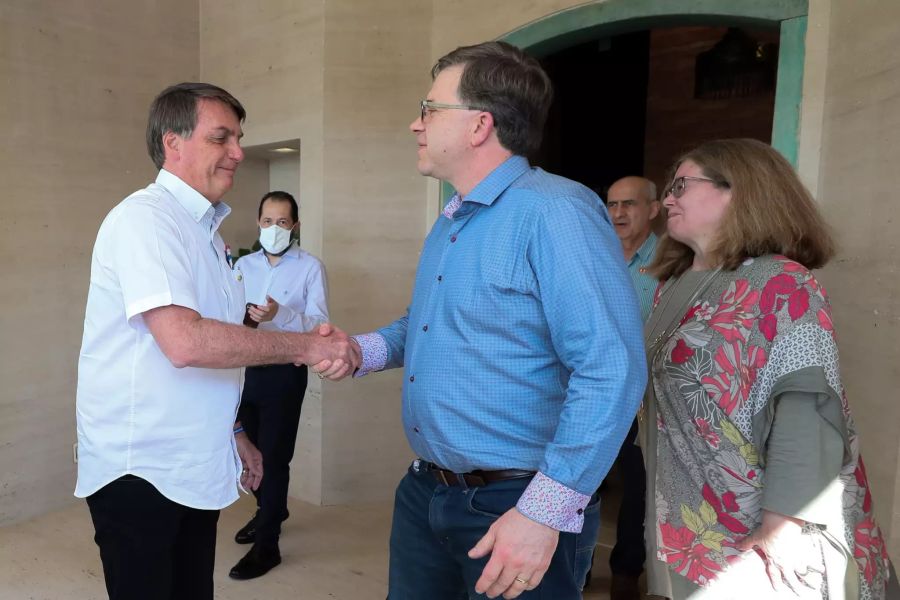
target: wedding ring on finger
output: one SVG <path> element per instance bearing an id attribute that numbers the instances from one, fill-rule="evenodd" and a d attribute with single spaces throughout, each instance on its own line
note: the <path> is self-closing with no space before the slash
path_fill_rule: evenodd
<path id="1" fill-rule="evenodd" d="M 530 581 L 519 576 L 517 576 L 513 579 L 517 582 L 523 585 L 523 586 L 527 586 L 529 582 Z"/>

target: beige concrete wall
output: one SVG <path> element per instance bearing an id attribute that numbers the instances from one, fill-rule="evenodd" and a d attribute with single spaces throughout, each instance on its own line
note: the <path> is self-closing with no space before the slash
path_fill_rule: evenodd
<path id="1" fill-rule="evenodd" d="M 329 0 L 326 5 L 325 104 L 325 243 L 323 256 L 329 269 L 332 317 L 336 323 L 352 332 L 369 331 L 403 315 L 410 298 L 412 280 L 425 229 L 422 225 L 427 206 L 426 180 L 415 171 L 415 140 L 407 128 L 417 114 L 417 103 L 429 87 L 431 15 L 428 4 L 412 0 L 393 0 L 373 3 L 362 0 Z M 389 498 L 410 457 L 400 423 L 400 371 L 395 371 L 325 386 L 323 397 L 323 502 L 332 503 Z"/>
<path id="2" fill-rule="evenodd" d="M 433 60 L 461 45 L 468 45 L 498 38 L 533 21 L 587 2 L 568 0 L 493 0 L 488 6 L 481 0 L 458 0 L 454 2 L 446 2 L 433 0 L 432 53 Z"/>
<path id="3" fill-rule="evenodd" d="M 122 3 L 111 0 L 77 3 L 49 0 L 13 0 L 0 6 L 0 126 L 5 138 L 0 147 L 0 179 L 5 193 L 0 203 L 0 249 L 4 264 L 0 298 L 0 474 L 0 525 L 39 514 L 73 501 L 75 470 L 73 462 L 75 381 L 88 283 L 91 249 L 101 219 L 119 200 L 155 178 L 155 170 L 145 151 L 144 134 L 147 110 L 154 95 L 169 83 L 197 78 L 198 70 L 198 9 L 196 1 L 166 0 Z"/>
<path id="4" fill-rule="evenodd" d="M 819 185 L 817 194 L 831 223 L 835 226 L 840 248 L 837 259 L 822 273 L 834 307 L 845 384 L 861 436 L 861 444 L 881 525 L 890 536 L 890 554 L 900 560 L 900 478 L 898 472 L 900 405 L 897 401 L 900 378 L 900 302 L 897 278 L 900 265 L 897 255 L 900 232 L 900 212 L 895 199 L 900 182 L 900 172 L 896 165 L 896 148 L 900 139 L 900 56 L 896 51 L 900 34 L 895 24 L 900 18 L 900 3 L 869 0 L 849 3 L 836 0 L 831 3 Z"/>

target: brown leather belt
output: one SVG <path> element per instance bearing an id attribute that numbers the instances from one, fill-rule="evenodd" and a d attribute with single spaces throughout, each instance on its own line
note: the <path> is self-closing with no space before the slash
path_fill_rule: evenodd
<path id="1" fill-rule="evenodd" d="M 440 484 L 449 486 L 474 487 L 480 487 L 495 482 L 533 477 L 536 473 L 531 471 L 516 469 L 492 470 L 476 470 L 465 473 L 457 473 L 440 467 L 433 463 L 422 461 L 420 466 L 430 471 Z"/>

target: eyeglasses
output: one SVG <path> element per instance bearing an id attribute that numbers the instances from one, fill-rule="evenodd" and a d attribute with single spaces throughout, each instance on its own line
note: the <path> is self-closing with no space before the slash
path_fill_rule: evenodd
<path id="1" fill-rule="evenodd" d="M 420 100 L 420 118 L 423 123 L 430 112 L 439 109 L 480 110 L 478 111 L 485 110 L 480 107 L 469 105 L 449 104 L 441 103 L 425 100 Z"/>
<path id="2" fill-rule="evenodd" d="M 675 198 L 680 198 L 684 194 L 688 181 L 698 181 L 711 183 L 718 187 L 730 188 L 729 184 L 726 182 L 722 182 L 707 178 L 687 176 L 683 176 L 675 179 L 669 187 L 664 190 L 663 199 L 671 195 Z"/>

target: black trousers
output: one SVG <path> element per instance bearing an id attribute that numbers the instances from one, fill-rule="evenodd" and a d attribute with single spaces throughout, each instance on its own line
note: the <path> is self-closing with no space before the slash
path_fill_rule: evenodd
<path id="1" fill-rule="evenodd" d="M 634 444 L 638 429 L 637 419 L 635 420 L 621 448 L 616 461 L 618 471 L 621 475 L 623 486 L 622 502 L 618 514 L 616 534 L 616 543 L 611 553 L 609 562 L 612 573 L 638 577 L 642 572 L 646 553 L 645 548 L 644 529 L 646 480 L 645 468 L 640 447 Z"/>
<path id="2" fill-rule="evenodd" d="M 177 504 L 161 494 L 148 482 L 135 476 L 127 475 L 110 483 L 86 499 L 95 529 L 95 541 L 99 548 L 109 600 L 213 600 L 213 578 L 218 510 L 200 510 Z"/>
<path id="3" fill-rule="evenodd" d="M 262 545 L 273 545 L 278 543 L 282 521 L 287 515 L 287 497 L 290 472 L 289 468 L 294 452 L 303 398 L 307 383 L 307 366 L 272 365 L 247 368 L 238 417 L 249 438 L 262 453 L 264 474 L 260 488 L 254 492 L 259 510 L 256 521 L 255 542 Z"/>

